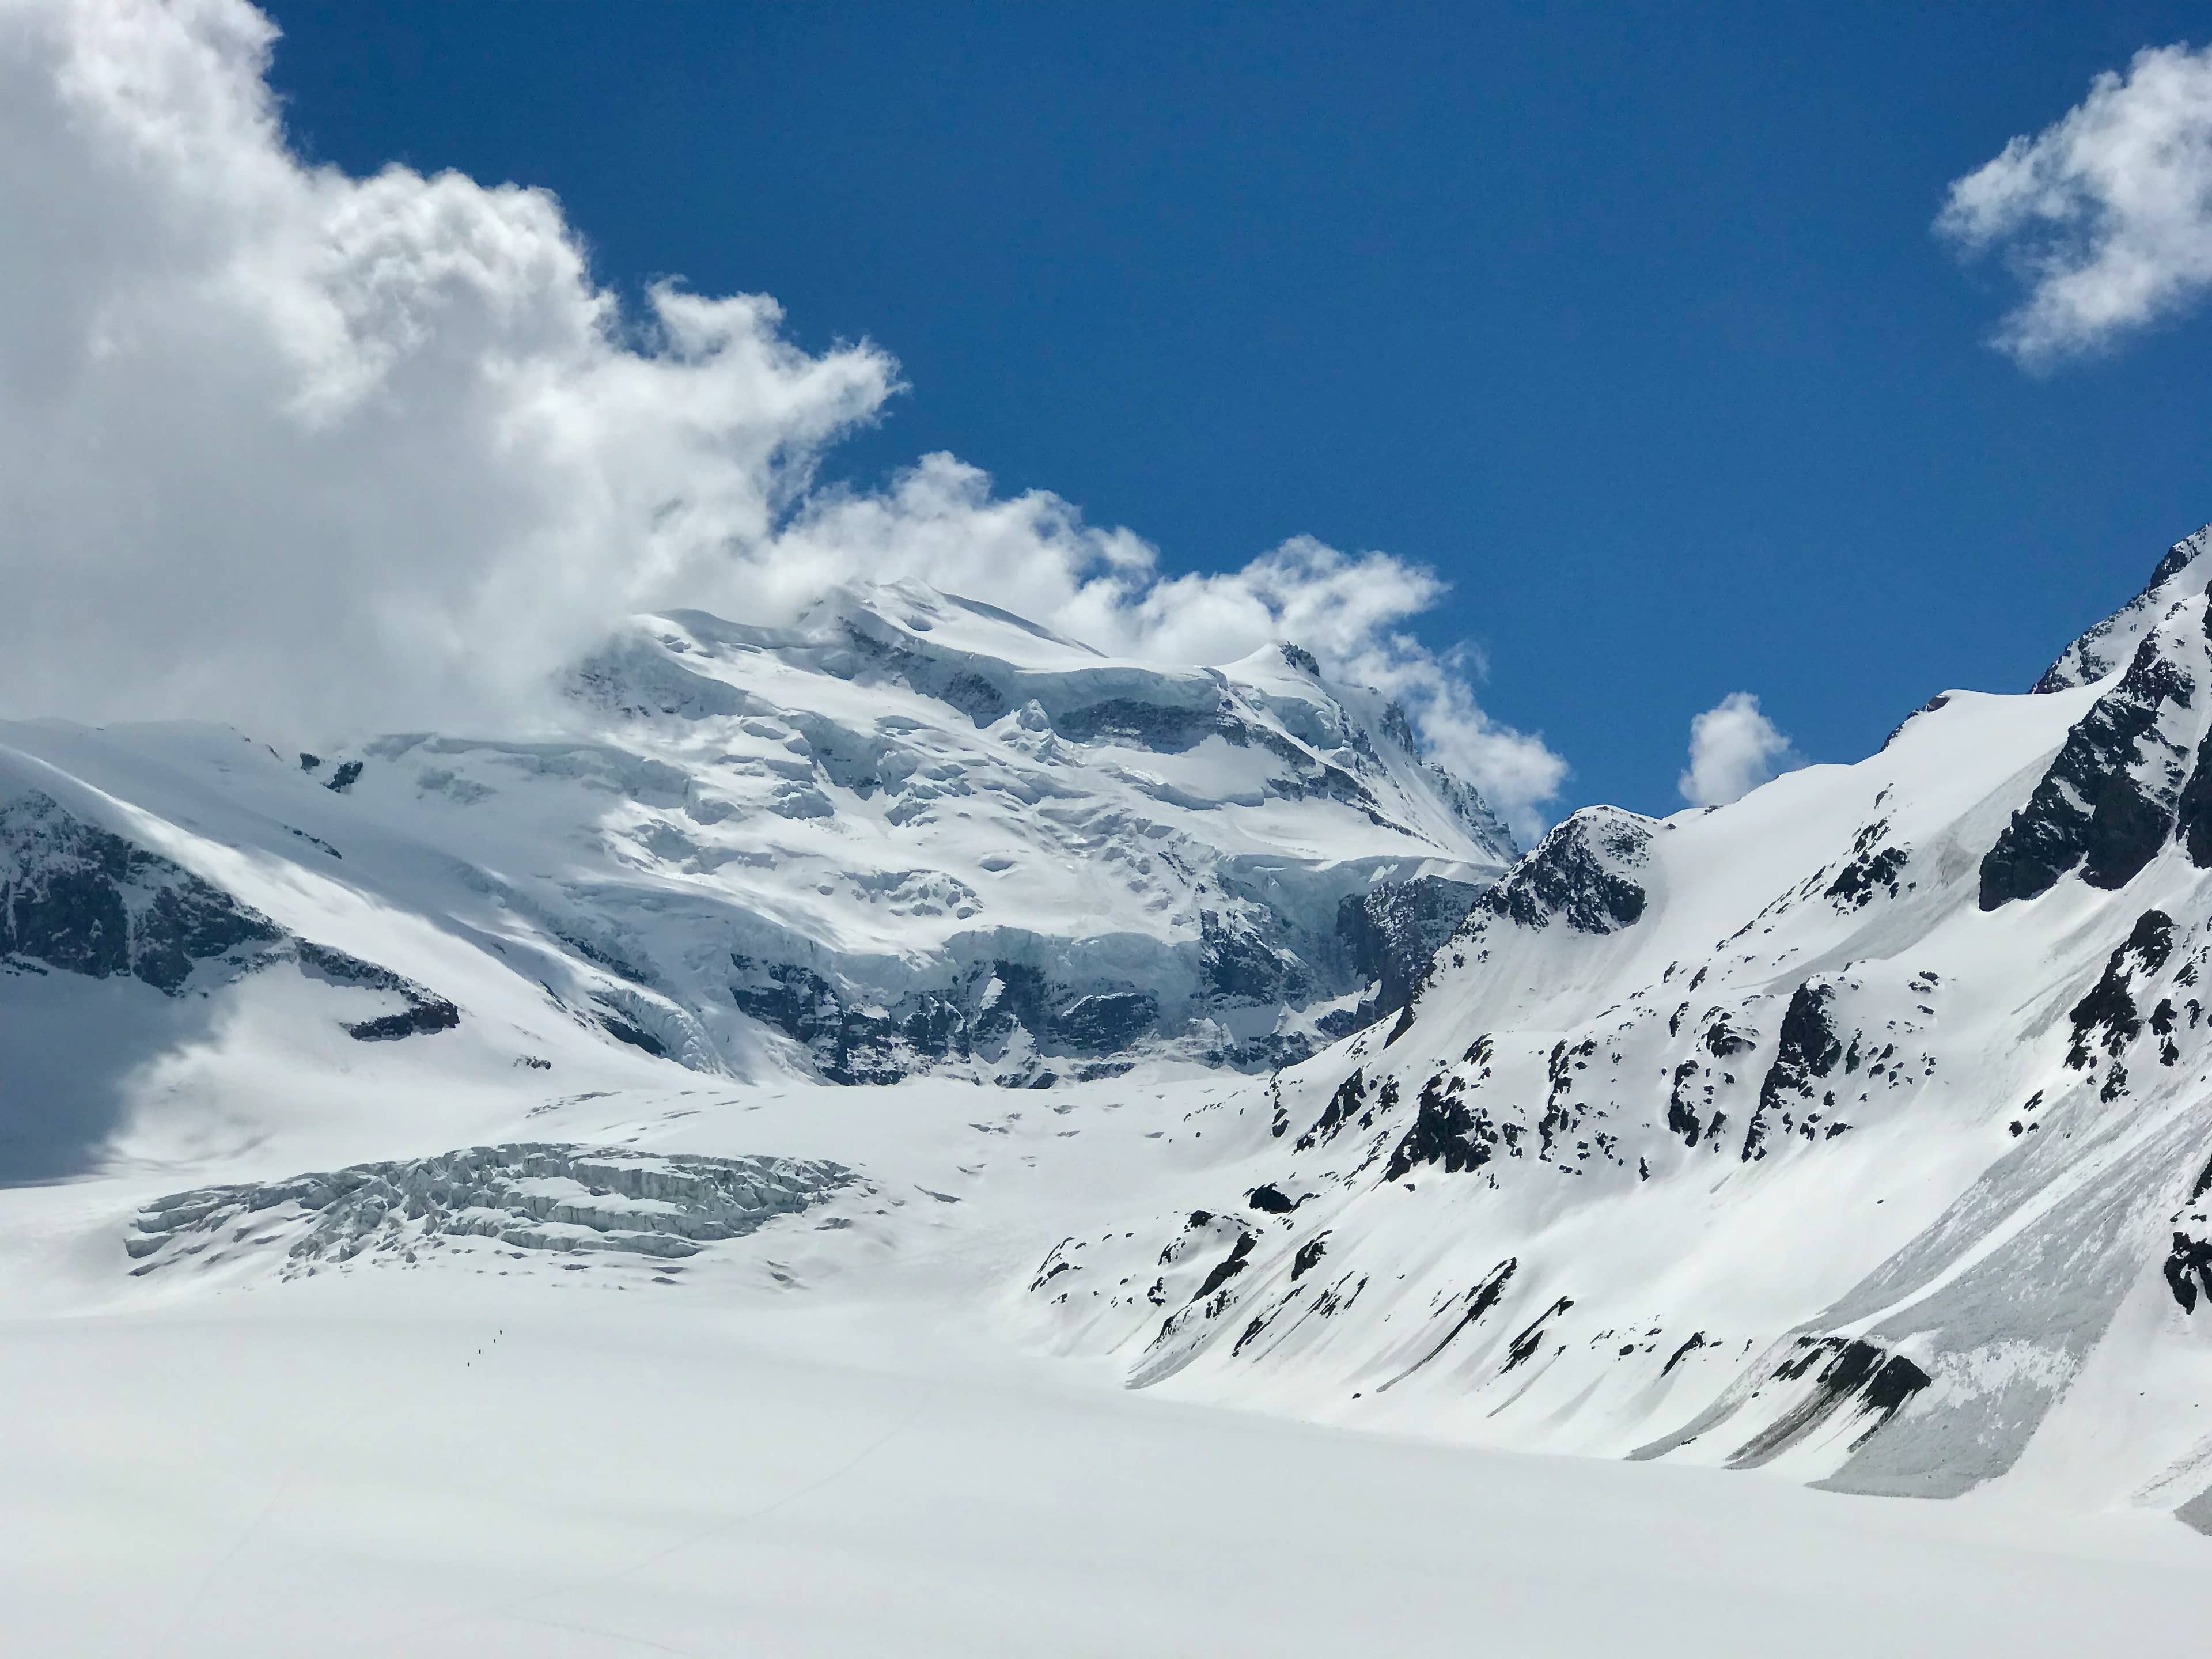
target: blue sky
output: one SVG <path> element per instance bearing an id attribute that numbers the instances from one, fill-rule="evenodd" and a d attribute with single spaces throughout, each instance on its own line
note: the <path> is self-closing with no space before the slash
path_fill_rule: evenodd
<path id="1" fill-rule="evenodd" d="M 1121 8 L 676 5 L 611 8 L 277 3 L 275 81 L 303 150 L 360 173 L 391 160 L 550 187 L 590 243 L 599 276 L 626 289 L 676 273 L 702 293 L 770 292 L 810 349 L 866 336 L 897 356 L 911 389 L 831 463 L 861 482 L 940 448 L 991 471 L 1003 491 L 1042 486 L 1152 541 L 1169 570 L 1230 568 L 1299 532 L 1431 565 L 1455 586 L 1419 629 L 1439 650 L 1465 641 L 1487 658 L 1485 707 L 1542 737 L 1574 767 L 1563 800 L 1673 811 L 1692 716 L 1745 690 L 1812 759 L 1856 759 L 1936 689 L 2022 689 L 2074 633 L 2133 592 L 2165 544 L 2209 518 L 2207 320 L 2188 316 L 2037 372 L 1988 344 L 2018 293 L 1999 258 L 1966 264 L 1929 230 L 1949 182 L 2058 118 L 2140 47 L 2212 36 L 2202 8 L 2130 4 L 1898 7 Z"/>

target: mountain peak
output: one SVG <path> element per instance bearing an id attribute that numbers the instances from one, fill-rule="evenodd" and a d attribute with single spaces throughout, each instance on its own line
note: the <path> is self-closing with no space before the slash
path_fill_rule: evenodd
<path id="1" fill-rule="evenodd" d="M 2140 642 L 2173 602 L 2203 590 L 2212 575 L 2212 564 L 2205 562 L 2212 550 L 2212 525 L 2208 525 L 2172 545 L 2160 559 L 2144 588 L 2118 611 L 2091 627 L 2070 643 L 2031 690 L 2040 695 L 2070 689 L 2100 680 L 2124 667 Z"/>

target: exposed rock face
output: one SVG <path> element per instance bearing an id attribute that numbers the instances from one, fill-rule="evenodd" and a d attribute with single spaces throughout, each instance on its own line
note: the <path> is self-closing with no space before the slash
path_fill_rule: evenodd
<path id="1" fill-rule="evenodd" d="M 1796 988 L 1782 1018 L 1774 1060 L 1761 1085 L 1759 1107 L 1747 1127 L 1741 1156 L 1747 1162 L 1766 1155 L 1765 1138 L 1777 1119 L 1784 1133 L 1795 1128 L 1790 1108 L 1813 1106 L 1824 1082 L 1834 1073 L 1845 1054 L 1844 1046 L 1831 1020 L 1830 1009 L 1836 998 L 1836 986 L 1824 980 L 1809 980 Z"/>
<path id="2" fill-rule="evenodd" d="M 1983 860 L 1980 903 L 1984 910 L 2048 891 L 2062 874 L 2077 868 L 2088 884 L 2106 890 L 2124 886 L 2145 867 L 2174 831 L 2195 733 L 2198 684 L 2205 662 L 2203 602 L 2194 603 L 2198 628 L 2190 630 L 2161 628 L 2144 635 L 2121 680 L 2072 729 L 2042 781 Z"/>
<path id="3" fill-rule="evenodd" d="M 404 1005 L 401 1012 L 348 1024 L 347 1032 L 357 1041 L 392 1041 L 410 1036 L 453 1029 L 460 1021 L 455 1005 L 410 979 L 325 945 L 300 939 L 293 947 L 303 973 L 334 984 L 368 988 L 396 995 Z"/>
<path id="4" fill-rule="evenodd" d="M 2172 1245 L 2161 1269 L 2175 1301 L 2185 1315 L 2196 1315 L 2201 1301 L 2212 1307 L 2212 1206 L 2203 1203 L 2208 1191 L 2212 1191 L 2212 1165 L 2198 1179 L 2186 1205 L 2172 1218 Z"/>
<path id="5" fill-rule="evenodd" d="M 797 1214 L 859 1179 L 845 1166 L 818 1160 L 653 1155 L 545 1143 L 470 1148 L 428 1158 L 355 1166 L 266 1184 L 201 1188 L 158 1199 L 139 1212 L 124 1243 L 140 1275 L 197 1259 L 213 1261 L 229 1253 L 270 1255 L 286 1277 L 362 1258 L 411 1262 L 454 1240 L 483 1238 L 520 1252 L 615 1252 L 662 1260 L 688 1258 L 716 1242 L 748 1234 L 777 1217 Z"/>
<path id="6" fill-rule="evenodd" d="M 127 974 L 172 996 L 180 994 L 198 963 L 221 960 L 240 968 L 283 936 L 273 923 L 173 862 L 68 813 L 50 795 L 25 792 L 0 801 L 0 955 L 55 969 L 102 978 Z"/>
<path id="7" fill-rule="evenodd" d="M 1092 992 L 1053 983 L 1040 968 L 1002 957 L 973 966 L 943 987 L 910 990 L 891 1005 L 858 1006 L 833 982 L 806 967 L 733 957 L 730 995 L 736 1007 L 803 1043 L 824 1079 L 841 1084 L 887 1084 L 946 1061 L 978 1060 L 994 1066 L 1018 1049 L 1062 1057 L 1066 1074 L 1079 1079 L 1115 1073 L 1127 1065 L 1112 1058 L 1155 1031 L 1160 1013 L 1157 998 L 1142 991 Z M 1049 1065 L 1029 1074 L 1027 1081 L 1051 1083 L 1059 1073 Z"/>
<path id="8" fill-rule="evenodd" d="M 2076 1072 L 2091 1067 L 2094 1050 L 2117 1059 L 2142 1035 L 2145 1020 L 2133 994 L 2140 981 L 2158 974 L 2166 964 L 2172 952 L 2174 924 L 2167 914 L 2154 909 L 2142 914 L 2127 939 L 2112 951 L 2096 985 L 2070 1011 L 2071 1041 L 2067 1054 L 2067 1065 Z M 2165 1024 L 2171 1030 L 2170 1011 Z"/>
<path id="9" fill-rule="evenodd" d="M 1578 811 L 1552 831 L 1531 854 L 1479 899 L 1480 909 L 1525 928 L 1541 929 L 1558 918 L 1568 927 L 1585 933 L 1605 934 L 1632 925 L 1642 915 L 1647 896 L 1634 878 L 1650 848 L 1653 821 L 1614 808 L 1595 807 Z"/>
<path id="10" fill-rule="evenodd" d="M 1438 1074 L 1424 1085 L 1413 1123 L 1396 1146 L 1386 1168 L 1384 1178 L 1396 1181 L 1420 1166 L 1435 1165 L 1449 1175 L 1478 1170 L 1489 1161 L 1501 1137 L 1485 1114 L 1471 1109 L 1460 1093 L 1466 1081 L 1462 1076 Z"/>
<path id="11" fill-rule="evenodd" d="M 386 993 L 403 1005 L 398 1012 L 348 1024 L 347 1032 L 359 1041 L 387 1041 L 455 1027 L 460 1012 L 453 1004 L 410 979 L 331 947 L 296 938 L 250 906 L 156 853 L 73 814 L 42 792 L 20 791 L 0 804 L 0 963 L 102 978 L 129 975 L 170 997 L 183 995 L 198 970 L 222 981 L 287 962 L 320 982 Z"/>
<path id="12" fill-rule="evenodd" d="M 1359 978 L 1377 987 L 1376 996 L 1362 1004 L 1350 1030 L 1398 1012 L 1408 1003 L 1437 951 L 1460 927 L 1484 890 L 1473 884 L 1426 876 L 1408 883 L 1386 884 L 1340 901 L 1337 930 Z"/>

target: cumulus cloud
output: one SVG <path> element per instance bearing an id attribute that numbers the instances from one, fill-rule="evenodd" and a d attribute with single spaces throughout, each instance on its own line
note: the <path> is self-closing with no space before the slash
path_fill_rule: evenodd
<path id="1" fill-rule="evenodd" d="M 826 441 L 878 409 L 896 380 L 890 359 L 866 345 L 810 358 L 781 340 L 775 303 L 756 295 L 709 300 L 664 286 L 629 319 L 594 282 L 556 200 L 542 192 L 392 168 L 365 180 L 301 165 L 287 149 L 264 76 L 273 28 L 235 0 L 0 1 L 0 699 L 12 713 L 193 714 L 322 729 L 423 721 L 515 702 L 624 610 L 769 535 Z"/>
<path id="2" fill-rule="evenodd" d="M 2106 343 L 2124 332 L 2180 312 L 2212 288 L 2212 51 L 2176 46 L 2139 52 L 2124 76 L 2109 70 L 2096 76 L 2084 101 L 2035 137 L 2015 137 L 1996 159 L 1952 184 L 1936 228 L 1969 253 L 2003 249 L 2027 286 L 2026 300 L 2002 322 L 1996 343 L 2027 364 L 2039 364 Z"/>
<path id="3" fill-rule="evenodd" d="M 866 341 L 810 356 L 784 338 L 778 305 L 763 295 L 704 296 L 663 283 L 628 312 L 594 277 L 576 232 L 548 192 L 392 167 L 366 179 L 304 163 L 289 147 L 265 75 L 276 31 L 244 0 L 0 0 L 0 712 L 95 719 L 192 714 L 299 738 L 550 719 L 544 687 L 623 615 L 686 604 L 751 619 L 787 614 L 838 580 L 907 575 L 990 597 L 1105 649 L 1172 661 L 1224 661 L 1280 636 L 1307 643 L 1333 672 L 1401 696 L 1429 744 L 1526 828 L 1565 770 L 1544 744 L 1484 716 L 1458 664 L 1425 649 L 1405 628 L 1443 591 L 1433 575 L 1393 558 L 1294 541 L 1231 573 L 1162 578 L 1156 550 L 1128 531 L 1097 529 L 1051 494 L 998 498 L 976 469 L 933 455 L 873 493 L 815 489 L 821 455 L 901 389 L 894 360 Z"/>
<path id="4" fill-rule="evenodd" d="M 1712 806 L 1733 802 L 1781 773 L 1802 763 L 1788 740 L 1760 711 L 1755 696 L 1736 691 L 1692 720 L 1688 768 L 1677 780 L 1682 798 L 1694 805 Z"/>

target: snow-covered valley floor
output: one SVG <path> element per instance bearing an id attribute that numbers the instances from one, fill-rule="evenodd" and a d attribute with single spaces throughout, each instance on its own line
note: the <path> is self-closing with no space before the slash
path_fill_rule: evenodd
<path id="1" fill-rule="evenodd" d="M 951 1356 L 929 1328 L 947 1310 L 847 1304 L 825 1316 L 677 1309 L 675 1300 L 553 1290 L 495 1297 L 468 1286 L 427 1308 L 398 1284 L 319 1285 L 276 1318 L 261 1297 L 220 1310 L 12 1322 L 4 1328 L 7 1556 L 0 1586 L 19 1651 L 52 1654 L 786 1655 L 1491 1654 L 2185 1654 L 2199 1650 L 2212 1604 L 2201 1541 L 2172 1522 L 2087 1523 L 1978 1509 L 1824 1495 L 1757 1476 L 1443 1448 L 1133 1396 L 1037 1364 Z"/>
<path id="2" fill-rule="evenodd" d="M 1238 1085 L 1207 1078 L 1029 1094 L 925 1083 L 884 1090 L 630 1090 L 455 1127 L 454 1146 L 531 1140 L 849 1162 L 860 1182 L 673 1264 L 616 1252 L 516 1251 L 469 1237 L 278 1277 L 287 1253 L 245 1225 L 136 1276 L 122 1244 L 138 1206 L 200 1179 L 264 1179 L 390 1151 L 275 1135 L 214 1169 L 135 1171 L 0 1194 L 0 1596 L 11 1651 L 46 1655 L 451 1655 L 1194 1654 L 2191 1654 L 2212 1625 L 2204 1540 L 2161 1516 L 2049 1514 L 1999 1495 L 1929 1504 L 1820 1493 L 1768 1475 L 1508 1453 L 1290 1420 L 1121 1388 L 1119 1366 L 1048 1356 L 1022 1290 L 1044 1245 L 1204 1181 L 1207 1157 L 1187 1114 Z"/>

